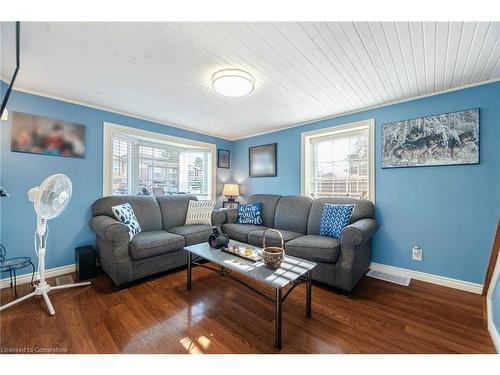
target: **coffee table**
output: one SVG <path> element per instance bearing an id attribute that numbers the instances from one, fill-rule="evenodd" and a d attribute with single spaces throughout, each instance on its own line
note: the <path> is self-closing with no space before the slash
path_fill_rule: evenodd
<path id="1" fill-rule="evenodd" d="M 253 262 L 211 247 L 206 243 L 201 243 L 184 247 L 188 254 L 187 283 L 187 290 L 191 291 L 192 266 L 195 265 L 215 271 L 237 282 L 261 296 L 275 305 L 275 349 L 281 350 L 282 314 L 282 304 L 294 288 L 301 283 L 306 283 L 306 315 L 311 318 L 311 272 L 317 263 L 286 255 L 279 269 L 273 270 L 266 267 L 262 261 Z M 235 273 L 243 275 L 274 289 L 274 298 L 234 276 Z M 259 248 L 231 240 L 229 246 L 248 246 L 254 251 L 260 250 Z M 199 259 L 204 259 L 216 264 L 217 268 L 198 262 Z"/>

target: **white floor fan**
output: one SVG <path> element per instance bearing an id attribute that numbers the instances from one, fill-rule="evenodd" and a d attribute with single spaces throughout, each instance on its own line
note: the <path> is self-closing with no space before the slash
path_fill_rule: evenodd
<path id="1" fill-rule="evenodd" d="M 37 215 L 37 224 L 36 235 L 38 238 L 38 248 L 37 252 L 39 260 L 39 281 L 33 292 L 9 303 L 0 307 L 1 311 L 32 297 L 40 295 L 44 298 L 46 304 L 50 315 L 54 315 L 55 311 L 47 294 L 52 290 L 69 288 L 90 285 L 90 282 L 75 283 L 56 286 L 50 286 L 45 279 L 45 261 L 47 230 L 47 220 L 55 218 L 61 214 L 68 204 L 72 193 L 72 184 L 70 179 L 64 174 L 56 174 L 46 178 L 40 186 L 36 186 L 28 191 L 28 199 L 34 203 L 34 209 Z"/>

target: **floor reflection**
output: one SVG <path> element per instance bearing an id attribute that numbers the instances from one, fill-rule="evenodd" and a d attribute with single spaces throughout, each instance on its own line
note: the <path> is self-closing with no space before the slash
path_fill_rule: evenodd
<path id="1" fill-rule="evenodd" d="M 210 339 L 202 335 L 195 339 L 194 340 L 189 337 L 185 337 L 179 341 L 181 344 L 189 354 L 202 354 L 207 350 L 210 345 Z"/>
<path id="2" fill-rule="evenodd" d="M 202 297 L 198 296 L 185 303 L 187 304 L 176 312 L 165 312 L 165 319 L 158 323 L 139 331 L 132 333 L 120 352 L 125 353 L 134 353 L 145 352 L 149 353 L 164 352 L 162 348 L 171 346 L 173 340 L 180 335 L 185 336 L 178 341 L 179 345 L 179 350 L 174 352 L 181 353 L 186 352 L 192 354 L 204 353 L 210 347 L 210 339 L 203 335 L 199 334 L 199 327 L 196 325 L 202 321 L 207 311 L 213 308 L 217 303 L 217 299 L 212 299 L 209 303 Z"/>

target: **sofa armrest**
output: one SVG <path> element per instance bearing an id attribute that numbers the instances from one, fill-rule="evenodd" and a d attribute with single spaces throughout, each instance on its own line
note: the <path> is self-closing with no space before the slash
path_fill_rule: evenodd
<path id="1" fill-rule="evenodd" d="M 90 226 L 93 231 L 100 237 L 114 243 L 129 243 L 129 235 L 127 227 L 122 223 L 117 220 L 105 215 L 100 215 L 90 218 Z"/>
<path id="2" fill-rule="evenodd" d="M 217 226 L 220 227 L 225 221 L 225 216 L 223 212 L 219 210 L 215 210 L 212 212 L 211 221 L 213 226 Z"/>
<path id="3" fill-rule="evenodd" d="M 344 228 L 341 234 L 341 246 L 348 245 L 353 246 L 357 246 L 369 240 L 376 231 L 378 229 L 378 225 L 374 219 L 365 218 L 367 219 L 361 219 L 351 224 Z"/>
<path id="4" fill-rule="evenodd" d="M 238 218 L 238 209 L 225 209 L 220 211 L 225 215 L 225 218 L 224 223 L 236 223 L 236 222 Z"/>

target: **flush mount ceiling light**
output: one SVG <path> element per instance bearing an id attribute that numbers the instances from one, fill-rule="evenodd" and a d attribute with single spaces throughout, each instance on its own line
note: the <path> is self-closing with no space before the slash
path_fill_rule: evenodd
<path id="1" fill-rule="evenodd" d="M 251 74 L 242 70 L 234 69 L 225 69 L 217 72 L 212 75 L 212 86 L 214 91 L 224 96 L 233 97 L 238 97 L 247 95 L 253 92 L 255 79 Z"/>

